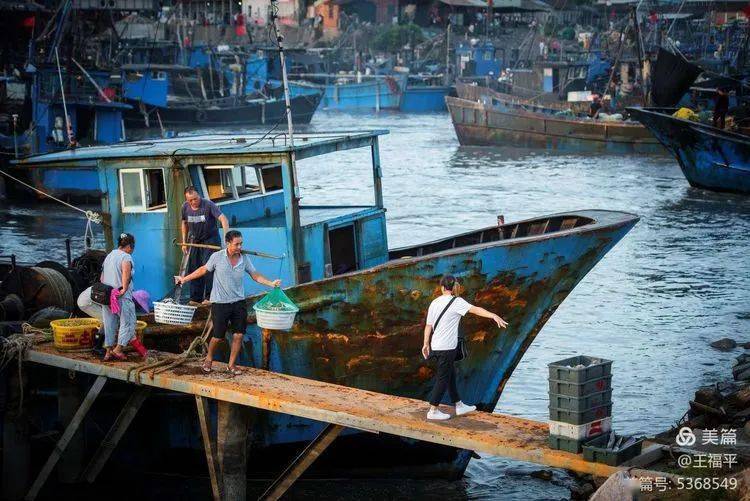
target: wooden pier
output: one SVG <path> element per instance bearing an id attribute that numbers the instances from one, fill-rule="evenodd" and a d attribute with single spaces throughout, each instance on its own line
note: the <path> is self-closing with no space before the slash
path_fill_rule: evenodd
<path id="1" fill-rule="evenodd" d="M 324 422 L 329 425 L 286 470 L 264 495 L 264 499 L 278 499 L 344 428 L 391 434 L 518 460 L 607 477 L 618 469 L 614 467 L 584 461 L 582 456 L 552 449 L 548 445 L 548 426 L 544 423 L 506 415 L 480 412 L 440 422 L 426 420 L 427 402 L 394 396 L 246 367 L 242 375 L 230 377 L 223 371 L 225 364 L 214 362 L 215 371 L 208 375 L 201 372 L 198 361 L 187 362 L 178 368 L 153 375 L 146 372 L 129 374 L 129 370 L 138 366 L 136 362 L 103 362 L 90 353 L 60 353 L 49 343 L 36 346 L 27 352 L 26 361 L 98 376 L 25 499 L 34 500 L 108 378 L 133 383 L 136 389 L 84 473 L 83 479 L 93 482 L 148 393 L 149 386 L 195 396 L 204 442 L 214 498 L 221 499 L 244 497 L 244 467 L 235 480 L 227 479 L 228 472 L 221 472 L 221 460 L 209 431 L 207 398 L 219 401 L 219 418 L 237 425 L 247 419 L 244 407 L 283 413 Z M 240 454 L 244 466 L 244 448 L 247 425 L 239 437 L 223 437 L 218 423 L 219 452 Z M 230 495 L 228 491 L 240 484 L 240 491 Z M 238 426 L 226 426 L 227 431 Z"/>

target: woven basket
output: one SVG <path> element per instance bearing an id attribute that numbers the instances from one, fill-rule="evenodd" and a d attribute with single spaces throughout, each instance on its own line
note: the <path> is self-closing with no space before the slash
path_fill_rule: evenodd
<path id="1" fill-rule="evenodd" d="M 185 325 L 191 323 L 197 306 L 183 305 L 171 302 L 156 301 L 158 302 L 154 302 L 154 318 L 157 323 L 176 325 Z"/>
<path id="2" fill-rule="evenodd" d="M 257 309 L 255 309 L 256 315 L 257 325 L 261 328 L 273 330 L 288 330 L 292 328 L 297 311 L 276 311 Z"/>

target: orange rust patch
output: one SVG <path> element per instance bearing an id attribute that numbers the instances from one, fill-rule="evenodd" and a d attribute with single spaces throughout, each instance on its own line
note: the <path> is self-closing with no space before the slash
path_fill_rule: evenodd
<path id="1" fill-rule="evenodd" d="M 419 379 L 423 381 L 428 380 L 432 378 L 434 373 L 432 369 L 429 367 L 425 366 L 421 366 L 418 371 L 417 375 L 418 379 Z"/>
<path id="2" fill-rule="evenodd" d="M 361 355 L 351 359 L 346 363 L 347 369 L 352 370 L 352 369 L 366 364 L 370 364 L 374 358 L 370 355 Z"/>
<path id="3" fill-rule="evenodd" d="M 509 309 L 516 307 L 521 308 L 526 307 L 527 303 L 526 301 L 518 298 L 520 291 L 516 289 L 510 289 L 500 284 L 495 285 L 484 289 L 477 292 L 474 299 L 477 303 L 498 301 L 499 300 Z"/>
<path id="4" fill-rule="evenodd" d="M 476 342 L 484 342 L 486 337 L 489 334 L 485 331 L 478 331 L 472 334 L 471 341 Z"/>
<path id="5" fill-rule="evenodd" d="M 350 342 L 349 341 L 349 337 L 345 335 L 341 334 L 338 334 L 330 333 L 326 335 L 327 339 L 333 341 L 340 341 L 346 343 Z"/>

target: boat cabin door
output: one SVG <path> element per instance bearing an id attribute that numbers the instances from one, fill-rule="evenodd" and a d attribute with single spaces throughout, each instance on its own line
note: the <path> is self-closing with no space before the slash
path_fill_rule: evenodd
<path id="1" fill-rule="evenodd" d="M 343 226 L 327 229 L 328 250 L 330 258 L 329 265 L 326 266 L 326 276 L 332 276 L 355 271 L 359 268 L 358 264 L 357 247 L 356 228 L 354 222 Z"/>

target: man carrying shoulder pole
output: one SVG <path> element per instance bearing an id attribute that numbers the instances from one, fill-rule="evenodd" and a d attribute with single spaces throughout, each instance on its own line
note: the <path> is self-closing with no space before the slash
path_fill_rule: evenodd
<path id="1" fill-rule="evenodd" d="M 282 283 L 279 279 L 271 281 L 257 271 L 248 257 L 242 254 L 243 239 L 240 231 L 232 230 L 225 234 L 226 249 L 219 250 L 211 254 L 206 264 L 184 277 L 175 276 L 175 284 L 181 285 L 192 280 L 199 279 L 209 273 L 213 273 L 213 286 L 210 294 L 213 329 L 207 355 L 202 367 L 205 373 L 210 373 L 215 349 L 219 342 L 224 339 L 228 328 L 233 333 L 228 369 L 234 375 L 240 374 L 236 364 L 247 322 L 247 312 L 245 294 L 243 283 L 244 274 L 248 273 L 256 282 L 271 287 L 277 287 Z"/>
<path id="2" fill-rule="evenodd" d="M 185 202 L 182 208 L 182 217 L 181 230 L 183 242 L 189 242 L 189 237 L 192 237 L 193 243 L 200 244 L 221 245 L 217 222 L 221 224 L 225 236 L 229 230 L 229 223 L 227 218 L 213 201 L 201 198 L 195 187 L 190 186 L 185 189 Z M 212 279 L 210 274 L 205 277 L 194 281 L 190 288 L 190 300 L 199 303 L 204 302 L 211 295 Z M 200 248 L 193 248 L 190 253 L 187 271 L 191 272 L 206 264 L 213 251 Z M 189 250 L 188 246 L 183 246 L 183 252 L 187 254 Z"/>

